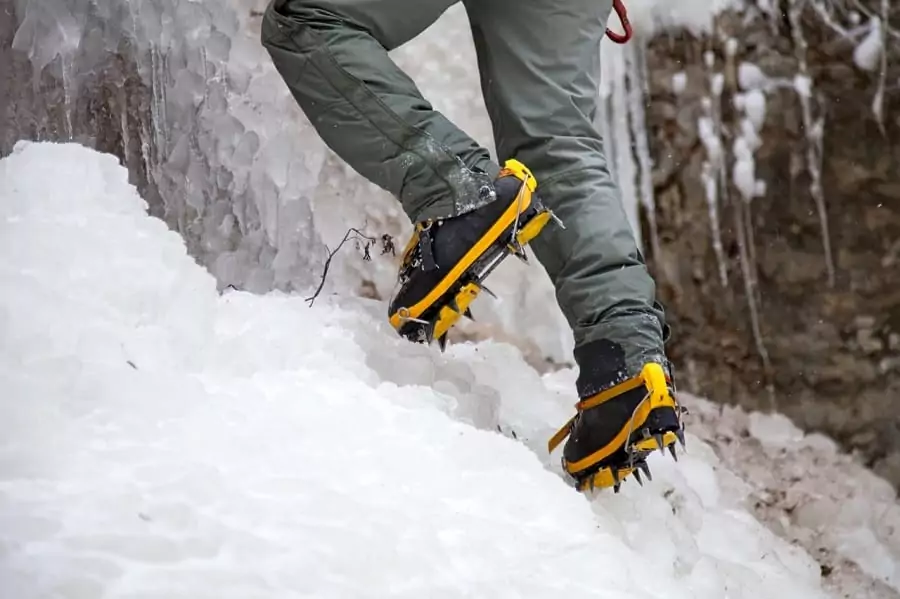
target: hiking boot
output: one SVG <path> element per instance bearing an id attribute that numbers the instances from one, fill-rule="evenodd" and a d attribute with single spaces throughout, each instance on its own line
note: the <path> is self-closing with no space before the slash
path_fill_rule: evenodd
<path id="1" fill-rule="evenodd" d="M 622 481 L 631 474 L 642 485 L 642 475 L 651 478 L 646 458 L 656 450 L 667 451 L 677 461 L 676 443 L 684 444 L 684 427 L 681 419 L 682 409 L 674 399 L 674 386 L 660 363 L 650 362 L 643 366 L 640 374 L 596 392 L 582 392 L 595 386 L 579 381 L 581 401 L 576 405 L 577 413 L 550 441 L 548 446 L 551 453 L 564 439 L 569 438 L 563 450 L 562 466 L 580 491 L 612 487 L 618 493 Z M 583 369 L 580 380 L 586 375 Z"/>
<path id="2" fill-rule="evenodd" d="M 412 341 L 429 344 L 436 339 L 443 351 L 446 344 L 446 334 L 462 315 L 471 317 L 469 306 L 483 289 L 493 295 L 484 285 L 485 279 L 510 253 L 527 262 L 525 246 L 539 234 L 553 216 L 543 205 L 535 192 L 537 184 L 531 172 L 518 161 L 508 160 L 494 182 L 496 199 L 484 206 L 456 217 L 417 223 L 413 234 L 404 251 L 398 278 L 398 288 L 389 305 L 389 321 L 400 335 Z"/>

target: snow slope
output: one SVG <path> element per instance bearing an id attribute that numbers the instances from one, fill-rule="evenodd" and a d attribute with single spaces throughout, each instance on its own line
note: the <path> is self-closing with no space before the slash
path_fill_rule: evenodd
<path id="1" fill-rule="evenodd" d="M 144 213 L 145 206 L 114 159 L 75 145 L 21 144 L 0 166 L 0 355 L 0 597 L 18 599 L 41 597 L 247 597 L 260 595 L 334 597 L 554 597 L 655 598 L 822 597 L 818 565 L 807 553 L 780 540 L 738 505 L 733 475 L 720 464 L 710 448 L 689 434 L 689 452 L 678 465 L 658 455 L 651 460 L 656 479 L 642 490 L 630 483 L 619 496 L 603 493 L 590 502 L 568 487 L 541 448 L 549 432 L 570 414 L 569 387 L 539 378 L 508 345 L 455 345 L 447 355 L 399 341 L 383 324 L 383 306 L 373 301 L 328 299 L 309 309 L 300 297 L 216 292 L 215 280 L 187 256 L 181 238 Z M 515 431 L 519 442 L 495 431 Z"/>

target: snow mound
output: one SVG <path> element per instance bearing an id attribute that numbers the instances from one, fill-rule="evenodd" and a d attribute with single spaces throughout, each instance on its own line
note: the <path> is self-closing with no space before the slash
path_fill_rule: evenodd
<path id="1" fill-rule="evenodd" d="M 856 599 L 900 597 L 900 506 L 895 489 L 886 481 L 876 476 L 856 459 L 840 452 L 836 443 L 818 433 L 805 434 L 783 415 L 748 413 L 738 408 L 717 405 L 692 397 L 689 404 L 693 416 L 693 432 L 711 444 L 727 466 L 749 481 L 748 500 L 755 514 L 767 523 L 780 536 L 796 542 L 815 554 L 828 578 L 829 586 L 844 589 L 841 595 Z"/>
<path id="2" fill-rule="evenodd" d="M 74 145 L 20 143 L 0 165 L 0 389 L 0 596 L 18 599 L 37 597 L 238 597 L 265 596 L 366 597 L 501 597 L 706 598 L 823 597 L 819 566 L 807 553 L 779 539 L 739 505 L 745 488 L 705 443 L 688 434 L 689 451 L 677 465 L 658 454 L 650 459 L 655 481 L 586 499 L 566 485 L 544 447 L 548 433 L 571 415 L 571 370 L 541 378 L 506 344 L 453 345 L 446 355 L 401 341 L 384 325 L 384 307 L 376 302 L 324 298 L 310 309 L 299 296 L 217 293 L 214 279 L 187 256 L 181 239 L 152 217 L 114 158 Z"/>

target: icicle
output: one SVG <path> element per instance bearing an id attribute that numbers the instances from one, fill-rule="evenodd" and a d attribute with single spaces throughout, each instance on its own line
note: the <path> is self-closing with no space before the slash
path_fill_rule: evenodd
<path id="1" fill-rule="evenodd" d="M 714 251 L 716 258 L 720 282 L 724 289 L 728 287 L 726 263 L 721 236 L 720 219 L 718 208 L 718 193 L 717 180 L 715 169 L 710 161 L 706 160 L 703 164 L 702 173 L 702 181 L 704 185 L 705 192 L 712 233 L 712 242 Z"/>
<path id="2" fill-rule="evenodd" d="M 130 134 L 128 128 L 128 108 L 127 97 L 124 86 L 120 86 L 118 90 L 118 101 L 120 113 L 120 128 L 122 140 L 122 145 L 124 165 L 130 170 Z"/>
<path id="3" fill-rule="evenodd" d="M 743 201 L 735 208 L 743 212 L 742 219 L 747 252 L 747 270 L 749 277 L 748 292 L 753 293 L 757 305 L 762 302 L 758 284 L 758 272 L 754 230 L 752 214 L 752 201 L 758 194 L 763 185 L 756 177 L 755 153 L 762 144 L 760 133 L 765 121 L 766 109 L 766 99 L 764 93 L 758 88 L 760 80 L 766 79 L 762 72 L 752 74 L 752 68 L 748 68 L 744 62 L 744 82 L 754 87 L 743 92 L 733 89 L 734 106 L 743 115 L 733 145 L 734 164 L 732 173 L 733 183 L 740 193 Z M 736 64 L 736 57 L 738 46 L 736 38 L 729 38 L 726 43 L 726 68 L 730 71 L 736 71 L 740 74 L 741 70 Z M 742 83 L 739 75 L 737 84 Z"/>
<path id="4" fill-rule="evenodd" d="M 651 238 L 651 247 L 654 258 L 660 259 L 661 253 L 652 176 L 652 161 L 649 148 L 644 103 L 649 95 L 645 49 L 642 41 L 636 40 L 628 46 L 626 54 L 626 72 L 629 80 L 628 93 L 628 104 L 631 129 L 630 134 L 637 157 L 640 194 L 640 201 L 647 215 Z"/>
<path id="5" fill-rule="evenodd" d="M 789 0 L 790 4 L 788 12 L 795 52 L 798 63 L 798 72 L 794 80 L 794 87 L 800 100 L 803 124 L 807 139 L 806 147 L 807 165 L 810 175 L 810 192 L 813 197 L 819 218 L 829 287 L 835 287 L 835 268 L 831 245 L 830 235 L 821 174 L 823 155 L 822 142 L 823 116 L 817 122 L 813 120 L 811 100 L 812 96 L 812 81 L 807 64 L 807 43 L 802 29 L 801 14 L 803 4 L 798 0 Z"/>
<path id="6" fill-rule="evenodd" d="M 166 64 L 164 55 L 160 52 L 159 46 L 151 41 L 150 46 L 151 70 L 151 91 L 152 99 L 151 122 L 154 138 L 156 153 L 155 162 L 160 165 L 168 150 L 167 133 L 166 96 Z"/>
<path id="7" fill-rule="evenodd" d="M 150 145 L 150 133 L 146 123 L 142 120 L 139 134 L 142 159 L 148 180 L 153 178 L 153 164 Z"/>
<path id="8" fill-rule="evenodd" d="M 722 173 L 725 165 L 723 144 L 721 138 L 721 128 L 718 117 L 718 108 L 721 90 L 717 88 L 715 77 L 710 75 L 710 92 L 715 95 L 715 103 L 709 95 L 703 99 L 702 105 L 706 115 L 698 120 L 698 132 L 707 154 L 707 159 L 704 163 L 702 175 L 710 220 L 713 247 L 716 257 L 720 282 L 724 288 L 728 288 L 727 268 L 722 239 L 719 209 L 720 185 L 723 179 Z M 710 53 L 706 53 L 703 61 L 711 71 L 714 66 L 714 56 Z"/>
<path id="9" fill-rule="evenodd" d="M 607 136 L 604 144 L 611 173 L 619 188 L 623 206 L 627 214 L 639 246 L 643 246 L 638 214 L 637 169 L 632 151 L 632 136 L 629 120 L 630 116 L 629 103 L 629 80 L 625 66 L 624 46 L 618 45 L 604 41 L 601 56 L 602 61 L 603 77 L 609 98 L 605 115 Z"/>
<path id="10" fill-rule="evenodd" d="M 886 24 L 880 28 L 882 50 L 880 63 L 879 82 L 878 87 L 873 100 L 873 111 L 880 129 L 883 136 L 886 136 L 886 131 L 884 126 L 883 105 L 887 74 L 887 37 L 888 27 L 887 25 L 890 13 L 890 0 L 882 0 L 881 5 L 881 22 Z"/>
<path id="11" fill-rule="evenodd" d="M 724 75 L 715 70 L 715 55 L 711 52 L 706 52 L 703 60 L 709 72 L 709 81 L 711 98 L 703 104 L 710 116 L 700 122 L 700 135 L 708 149 L 710 166 L 707 170 L 710 185 L 714 174 L 723 205 L 731 205 L 729 189 L 730 183 L 727 173 L 722 136 L 723 126 L 721 112 L 722 95 L 724 86 Z M 742 278 L 751 324 L 752 333 L 757 352 L 761 359 L 772 406 L 774 408 L 775 401 L 772 383 L 772 370 L 771 361 L 762 336 L 760 312 L 748 248 L 745 202 L 739 201 L 732 208 L 733 225 L 735 232 Z M 707 195 L 708 202 L 715 195 L 708 188 Z M 739 146 L 740 140 L 734 145 Z"/>
<path id="12" fill-rule="evenodd" d="M 72 106 L 73 102 L 72 64 L 69 64 L 74 60 L 72 56 L 68 54 L 62 54 L 60 57 L 61 75 L 64 99 L 63 104 L 64 119 L 66 136 L 71 141 L 74 137 L 72 114 L 73 110 Z"/>

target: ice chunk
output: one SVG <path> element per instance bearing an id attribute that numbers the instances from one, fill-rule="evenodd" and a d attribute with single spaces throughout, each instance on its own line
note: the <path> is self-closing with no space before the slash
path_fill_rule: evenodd
<path id="1" fill-rule="evenodd" d="M 857 67 L 863 70 L 870 71 L 876 70 L 880 65 L 880 60 L 883 49 L 883 40 L 881 19 L 874 15 L 870 20 L 870 26 L 868 34 L 865 37 L 855 48 L 853 54 L 853 60 Z"/>
<path id="2" fill-rule="evenodd" d="M 744 61 L 739 64 L 738 69 L 738 82 L 742 90 L 754 90 L 765 89 L 769 84 L 769 79 L 764 73 L 756 64 Z"/>
<path id="3" fill-rule="evenodd" d="M 765 414 L 754 412 L 749 415 L 749 431 L 751 435 L 758 439 L 766 445 L 776 447 L 787 447 L 804 438 L 804 433 L 799 429 L 787 418 L 778 414 Z"/>
<path id="4" fill-rule="evenodd" d="M 764 93 L 758 89 L 752 89 L 743 95 L 743 109 L 752 124 L 755 131 L 760 132 L 765 122 L 766 112 L 766 99 Z"/>
<path id="5" fill-rule="evenodd" d="M 679 71 L 672 76 L 672 84 L 673 92 L 677 95 L 681 95 L 686 88 L 687 82 L 687 74 L 683 71 Z"/>

